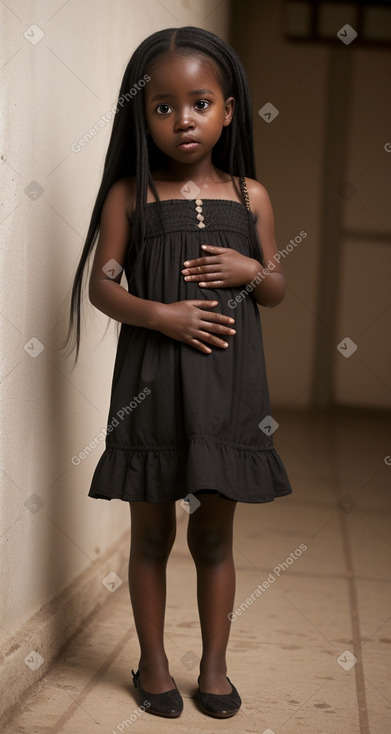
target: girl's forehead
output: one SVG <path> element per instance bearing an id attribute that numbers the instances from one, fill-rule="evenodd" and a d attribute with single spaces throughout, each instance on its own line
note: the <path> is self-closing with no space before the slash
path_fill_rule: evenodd
<path id="1" fill-rule="evenodd" d="M 164 92 L 173 87 L 182 88 L 190 85 L 191 90 L 213 86 L 216 89 L 220 89 L 220 84 L 215 64 L 212 59 L 206 57 L 194 55 L 170 55 L 159 58 L 158 63 L 152 65 L 148 71 L 151 78 L 146 89 L 150 92 L 158 86 L 160 91 Z"/>

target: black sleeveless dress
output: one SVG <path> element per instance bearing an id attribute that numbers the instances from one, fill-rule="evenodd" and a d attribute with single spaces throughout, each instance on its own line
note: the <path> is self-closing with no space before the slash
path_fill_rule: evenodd
<path id="1" fill-rule="evenodd" d="M 207 354 L 153 330 L 122 324 L 116 354 L 106 435 L 106 447 L 95 469 L 88 495 L 94 498 L 155 502 L 179 500 L 200 491 L 212 491 L 237 502 L 262 503 L 293 492 L 283 464 L 273 445 L 273 432 L 259 310 L 252 296 L 242 287 L 216 289 L 200 288 L 197 282 L 186 282 L 181 272 L 184 261 L 208 254 L 201 249 L 202 243 L 233 248 L 245 255 L 251 255 L 246 206 L 236 201 L 216 199 L 191 200 L 176 199 L 161 201 L 165 233 L 162 229 L 157 202 L 147 204 L 147 226 L 145 239 L 131 272 L 126 272 L 129 292 L 141 298 L 168 303 L 189 299 L 217 300 L 219 304 L 210 310 L 234 317 L 236 334 L 222 337 L 230 344 L 225 348 L 212 347 L 212 352 Z"/>

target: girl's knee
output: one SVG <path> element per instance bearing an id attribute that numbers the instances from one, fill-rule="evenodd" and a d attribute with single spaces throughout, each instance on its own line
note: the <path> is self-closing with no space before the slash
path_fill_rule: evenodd
<path id="1" fill-rule="evenodd" d="M 132 542 L 133 550 L 136 551 L 138 556 L 142 556 L 144 560 L 159 561 L 166 560 L 169 556 L 174 542 L 176 533 L 175 528 L 167 529 L 155 529 L 138 534 L 136 542 Z"/>
<path id="2" fill-rule="evenodd" d="M 226 560 L 232 553 L 232 544 L 230 538 L 228 539 L 226 533 L 220 533 L 219 531 L 212 530 L 195 533 L 188 533 L 188 546 L 191 554 L 195 562 L 199 562 L 209 564 L 217 564 Z"/>

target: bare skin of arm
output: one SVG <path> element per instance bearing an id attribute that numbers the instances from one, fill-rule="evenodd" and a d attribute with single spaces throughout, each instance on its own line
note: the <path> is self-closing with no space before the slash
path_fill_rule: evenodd
<path id="1" fill-rule="evenodd" d="M 259 273 L 265 277 L 255 286 L 251 294 L 254 299 L 259 305 L 273 307 L 279 304 L 285 296 L 286 290 L 284 273 L 281 264 L 272 259 L 278 251 L 275 238 L 274 217 L 270 198 L 264 186 L 255 181 L 248 179 L 247 182 L 249 194 L 253 212 L 257 215 L 257 221 L 256 225 L 259 239 L 262 244 L 262 248 L 265 261 L 267 264 L 271 259 L 276 268 L 271 272 L 264 274 L 264 269 L 260 263 L 255 261 L 253 280 Z"/>
<path id="2" fill-rule="evenodd" d="M 112 186 L 106 198 L 101 215 L 98 240 L 89 282 L 89 299 L 95 307 L 113 319 L 126 324 L 159 331 L 172 338 L 183 342 L 204 353 L 210 353 L 213 347 L 227 347 L 228 343 L 224 341 L 224 335 L 235 334 L 233 318 L 210 310 L 218 305 L 218 301 L 186 300 L 167 304 L 140 298 L 129 293 L 120 283 L 122 270 L 113 278 L 103 270 L 110 260 L 115 260 L 123 269 L 125 262 L 127 245 L 129 240 L 131 226 L 127 214 L 134 207 L 134 179 L 121 179 Z"/>
<path id="3" fill-rule="evenodd" d="M 259 305 L 272 307 L 278 305 L 283 299 L 285 295 L 285 280 L 281 264 L 273 260 L 275 267 L 273 271 L 266 273 L 260 262 L 254 259 L 243 255 L 234 249 L 212 246 L 206 244 L 202 246 L 207 256 L 183 262 L 184 268 L 181 272 L 184 276 L 185 280 L 198 282 L 201 288 L 212 288 L 235 287 L 249 284 L 259 276 L 260 282 L 254 283 L 251 295 Z M 266 263 L 278 252 L 275 239 L 273 211 L 269 196 L 263 185 L 252 179 L 246 179 L 252 212 L 257 216 L 257 230 Z"/>

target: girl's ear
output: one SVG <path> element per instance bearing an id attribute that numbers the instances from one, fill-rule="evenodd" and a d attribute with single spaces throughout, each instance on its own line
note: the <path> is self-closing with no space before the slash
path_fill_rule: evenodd
<path id="1" fill-rule="evenodd" d="M 225 106 L 224 121 L 222 125 L 227 126 L 231 123 L 232 119 L 234 113 L 235 101 L 234 97 L 230 97 L 225 100 Z"/>

